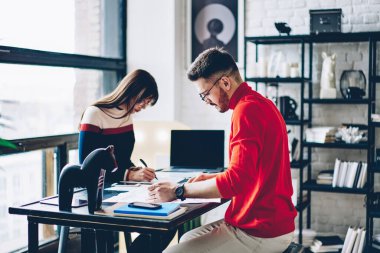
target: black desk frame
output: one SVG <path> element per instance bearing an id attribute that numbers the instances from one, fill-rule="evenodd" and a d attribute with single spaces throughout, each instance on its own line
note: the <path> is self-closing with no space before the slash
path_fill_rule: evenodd
<path id="1" fill-rule="evenodd" d="M 119 217 L 99 215 L 92 215 L 88 214 L 87 206 L 78 208 L 73 208 L 72 213 L 59 211 L 57 206 L 41 204 L 38 201 L 18 207 L 9 207 L 9 214 L 26 215 L 28 220 L 28 252 L 33 253 L 38 252 L 38 224 L 46 224 L 66 226 L 111 231 L 123 231 L 136 232 L 151 235 L 160 235 L 161 232 L 177 229 L 180 225 L 201 215 L 219 206 L 225 202 L 217 203 L 187 204 L 182 204 L 189 209 L 183 214 L 171 220 L 160 220 L 124 217 Z M 151 236 L 151 244 L 150 252 L 154 253 L 159 252 L 160 236 Z"/>

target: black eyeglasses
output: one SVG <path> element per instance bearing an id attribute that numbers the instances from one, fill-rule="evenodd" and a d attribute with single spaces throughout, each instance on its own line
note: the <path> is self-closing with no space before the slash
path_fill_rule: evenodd
<path id="1" fill-rule="evenodd" d="M 202 101 L 206 102 L 207 95 L 208 97 L 210 93 L 210 92 L 213 88 L 223 76 L 227 76 L 224 74 L 218 78 L 213 84 L 211 88 L 199 94 L 199 95 L 202 100 Z"/>

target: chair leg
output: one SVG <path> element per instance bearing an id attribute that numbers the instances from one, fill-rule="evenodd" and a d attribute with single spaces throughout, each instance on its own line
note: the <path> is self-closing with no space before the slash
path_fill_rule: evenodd
<path id="1" fill-rule="evenodd" d="M 59 253 L 66 253 L 67 243 L 67 241 L 69 237 L 69 233 L 70 227 L 63 226 L 62 225 L 61 230 L 59 237 L 58 252 Z"/>

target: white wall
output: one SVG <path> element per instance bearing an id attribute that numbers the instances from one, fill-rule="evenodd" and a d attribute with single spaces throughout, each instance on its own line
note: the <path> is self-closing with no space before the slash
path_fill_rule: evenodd
<path id="1" fill-rule="evenodd" d="M 129 0 L 127 4 L 127 66 L 129 71 L 139 68 L 149 71 L 155 78 L 159 87 L 159 98 L 158 102 L 155 106 L 136 115 L 138 119 L 165 120 L 174 120 L 176 108 L 175 101 L 177 90 L 176 78 L 177 68 L 177 57 L 181 54 L 181 50 L 177 46 L 182 44 L 180 40 L 180 35 L 176 29 L 178 29 L 177 20 L 177 15 L 181 15 L 176 10 L 176 0 L 157 1 L 153 0 Z"/>

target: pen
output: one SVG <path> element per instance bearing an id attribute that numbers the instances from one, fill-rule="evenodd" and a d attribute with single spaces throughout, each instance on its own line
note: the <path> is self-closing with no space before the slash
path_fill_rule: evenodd
<path id="1" fill-rule="evenodd" d="M 143 159 L 139 159 L 144 166 L 147 167 L 148 167 L 144 160 Z M 157 176 L 155 174 L 155 178 L 158 180 Z"/>

